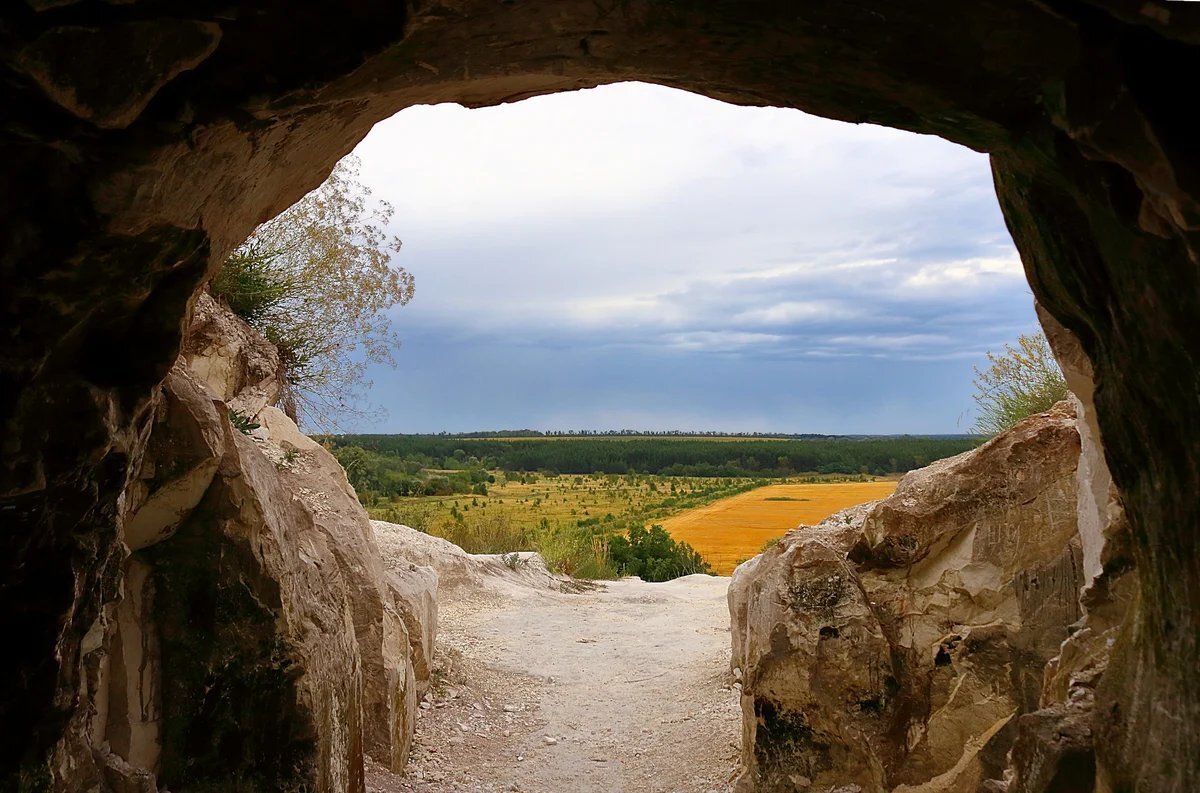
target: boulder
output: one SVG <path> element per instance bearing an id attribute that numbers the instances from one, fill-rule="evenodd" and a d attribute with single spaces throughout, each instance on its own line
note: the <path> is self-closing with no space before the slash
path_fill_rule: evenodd
<path id="1" fill-rule="evenodd" d="M 1039 709 L 1017 720 L 1017 738 L 1010 754 L 1009 792 L 1014 793 L 1059 793 L 1074 790 L 1090 793 L 1100 772 L 1096 749 L 1096 714 L 1097 692 L 1117 644 L 1125 618 L 1134 610 L 1136 584 L 1133 548 L 1124 509 L 1107 467 L 1096 417 L 1092 364 L 1075 336 L 1039 305 L 1038 316 L 1072 393 L 1081 445 L 1077 477 L 1077 517 L 1082 554 L 1083 588 L 1079 602 L 1084 615 L 1071 627 L 1069 636 L 1045 667 Z M 1125 695 L 1118 681 L 1109 685 L 1109 699 Z M 1120 706 L 1110 701 L 1106 709 L 1113 714 Z"/>
<path id="2" fill-rule="evenodd" d="M 984 781 L 1001 779 L 1016 732 L 1015 717 L 1038 709 L 1043 669 L 1080 615 L 1077 593 L 1083 577 L 1075 517 L 1075 469 L 1080 450 L 1072 406 L 1062 402 L 1051 411 L 1034 416 L 974 450 L 906 475 L 891 498 L 836 514 L 816 526 L 802 526 L 788 533 L 779 544 L 735 570 L 729 593 L 735 672 L 742 680 L 743 762 L 740 791 L 826 790 L 839 785 L 857 785 L 867 792 L 974 793 Z"/>
<path id="3" fill-rule="evenodd" d="M 265 407 L 278 402 L 283 384 L 279 352 L 270 342 L 204 291 L 197 296 L 190 326 L 181 350 L 181 356 L 187 367 L 210 391 L 230 409 L 252 419 Z"/>
<path id="4" fill-rule="evenodd" d="M 278 354 L 261 336 L 205 295 L 184 355 L 171 371 L 154 406 L 143 456 L 125 490 L 124 537 L 130 553 L 122 564 L 121 597 L 101 612 L 84 646 L 87 697 L 92 705 L 86 731 L 72 733 L 74 741 L 90 747 L 91 762 L 79 762 L 81 745 L 62 754 L 60 787 L 106 787 L 151 793 L 161 784 L 175 790 L 212 789 L 363 791 L 366 753 L 398 772 L 408 759 L 418 702 L 428 684 L 436 621 L 436 573 L 413 564 L 390 572 L 385 567 L 369 521 L 334 456 L 302 433 L 283 412 L 264 403 L 279 397 Z M 234 409 L 261 426 L 241 432 L 230 418 Z"/>
<path id="5" fill-rule="evenodd" d="M 446 589 L 480 584 L 480 574 L 476 560 L 461 548 L 447 540 L 402 525 L 373 520 L 371 524 L 389 571 L 400 572 L 413 566 L 423 566 L 435 570 L 441 587 Z"/>
<path id="6" fill-rule="evenodd" d="M 816 784 L 822 791 L 832 782 L 860 784 L 875 791 L 883 781 L 879 748 L 866 739 L 885 730 L 880 720 L 887 704 L 897 694 L 898 678 L 890 643 L 853 569 L 847 564 L 846 553 L 861 525 L 862 512 L 840 512 L 810 531 L 794 531 L 767 552 L 737 567 L 729 591 L 733 641 L 732 665 L 742 684 L 744 778 L 740 786 L 746 790 L 793 790 Z"/>
<path id="7" fill-rule="evenodd" d="M 225 449 L 224 421 L 211 397 L 188 368 L 176 366 L 169 375 L 157 407 L 154 425 L 137 477 L 126 486 L 125 497 L 127 513 L 124 523 L 124 542 L 132 552 L 168 538 L 182 520 L 199 502 L 211 483 Z"/>
<path id="8" fill-rule="evenodd" d="M 266 408 L 258 414 L 268 436 L 255 442 L 276 465 L 280 481 L 307 510 L 316 526 L 330 538 L 335 557 L 353 591 L 354 623 L 364 667 L 365 703 L 369 716 L 364 721 L 366 749 L 374 757 L 398 772 L 405 766 L 410 746 L 417 702 L 424 695 L 429 680 L 437 613 L 436 603 L 437 573 L 429 567 L 411 565 L 390 571 L 386 568 L 371 523 L 335 457 L 322 446 L 302 435 L 292 420 L 275 407 Z"/>
<path id="9" fill-rule="evenodd" d="M 365 709 L 363 652 L 356 635 L 354 586 L 339 564 L 333 539 L 280 479 L 275 465 L 249 439 L 226 422 L 226 450 L 211 488 L 171 538 L 141 552 L 154 572 L 156 625 L 162 651 L 163 751 L 158 770 L 160 782 L 174 790 L 237 783 L 252 789 L 362 790 Z"/>
<path id="10" fill-rule="evenodd" d="M 411 571 L 426 568 L 436 572 L 439 589 L 444 592 L 459 590 L 454 594 L 459 598 L 488 598 L 497 597 L 524 599 L 549 591 L 560 592 L 579 592 L 590 588 L 589 583 L 550 571 L 543 557 L 537 552 L 523 551 L 495 554 L 469 554 L 452 542 L 403 525 L 373 520 L 372 525 L 388 569 L 400 576 L 411 575 Z"/>

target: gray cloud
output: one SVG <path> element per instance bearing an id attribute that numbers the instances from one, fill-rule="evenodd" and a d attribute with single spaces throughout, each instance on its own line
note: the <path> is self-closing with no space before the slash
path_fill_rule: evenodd
<path id="1" fill-rule="evenodd" d="M 674 428 L 696 421 L 735 428 L 860 431 L 952 431 L 969 402 L 970 363 L 1033 326 L 1032 300 L 996 204 L 985 157 L 939 140 L 875 127 L 846 125 L 777 109 L 737 108 L 669 89 L 628 84 L 476 111 L 450 106 L 413 108 L 378 126 L 361 145 L 365 180 L 398 210 L 392 229 L 406 241 L 399 261 L 417 277 L 417 298 L 392 316 L 405 341 L 398 373 L 376 370 L 372 399 L 391 407 L 391 430 L 473 429 L 540 422 L 538 426 L 612 426 L 621 420 Z M 754 384 L 812 382 L 818 372 L 823 383 L 785 404 L 759 397 L 747 403 Z M 486 371 L 489 399 L 471 400 L 432 396 L 453 383 L 474 383 Z M 747 388 L 695 388 L 717 366 L 746 381 Z M 849 396 L 846 392 L 886 369 L 892 385 Z M 468 352 L 488 349 L 483 361 Z M 590 406 L 601 392 L 606 406 Z"/>

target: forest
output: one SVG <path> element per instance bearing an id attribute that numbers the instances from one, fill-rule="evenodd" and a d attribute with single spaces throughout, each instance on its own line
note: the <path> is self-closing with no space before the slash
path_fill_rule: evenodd
<path id="1" fill-rule="evenodd" d="M 366 452 L 360 465 L 414 475 L 429 468 L 453 471 L 473 469 L 570 474 L 613 474 L 644 473 L 673 476 L 782 478 L 805 474 L 866 474 L 878 476 L 905 472 L 970 449 L 981 441 L 977 436 L 825 436 L 788 439 L 748 438 L 741 436 L 642 436 L 634 435 L 529 437 L 500 439 L 449 435 L 339 435 L 323 439 L 343 458 L 359 456 L 350 451 L 354 446 Z"/>

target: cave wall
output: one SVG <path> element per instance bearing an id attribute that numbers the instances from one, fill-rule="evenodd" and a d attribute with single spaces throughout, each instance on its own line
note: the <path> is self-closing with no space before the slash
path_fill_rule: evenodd
<path id="1" fill-rule="evenodd" d="M 1200 8 L 1151 0 L 890 0 L 743 0 L 411 0 L 407 3 L 215 2 L 24 0 L 0 10 L 0 218 L 0 310 L 6 335 L 0 353 L 2 631 L 22 638 L 5 655 L 0 720 L 28 727 L 0 748 L 0 779 L 35 787 L 80 705 L 88 671 L 81 649 L 103 609 L 121 596 L 125 537 L 119 500 L 145 449 L 154 390 L 176 357 L 195 291 L 227 251 L 254 227 L 314 187 L 375 122 L 417 102 L 458 101 L 473 107 L 635 78 L 739 103 L 795 107 L 820 115 L 935 134 L 991 154 L 998 195 L 1036 296 L 1046 311 L 1076 336 L 1094 371 L 1096 419 L 1108 467 L 1126 510 L 1140 593 L 1098 693 L 1100 774 L 1110 790 L 1185 791 L 1200 783 L 1200 647 L 1200 561 L 1195 552 L 1200 513 L 1199 335 L 1194 330 L 1200 299 L 1200 174 L 1190 98 L 1172 86 L 1200 72 Z"/>

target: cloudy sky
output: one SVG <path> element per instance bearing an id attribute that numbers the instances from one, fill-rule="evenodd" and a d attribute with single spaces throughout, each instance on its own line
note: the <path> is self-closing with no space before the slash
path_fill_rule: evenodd
<path id="1" fill-rule="evenodd" d="M 373 367 L 369 401 L 386 409 L 386 418 L 357 422 L 351 429 L 386 432 L 462 431 L 505 428 L 676 429 L 845 433 L 961 432 L 970 424 L 972 367 L 990 350 L 1036 327 L 1030 292 L 997 205 L 985 157 L 935 138 L 814 118 L 792 110 L 743 108 L 660 87 L 624 84 L 479 110 L 443 105 L 412 108 L 377 126 L 358 149 L 364 182 L 396 208 L 392 229 L 405 243 L 396 261 L 416 276 L 416 298 L 390 314 L 403 341 L 396 368 Z"/>

